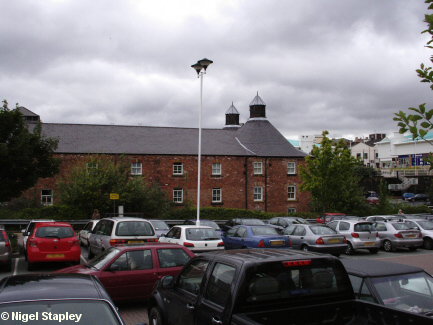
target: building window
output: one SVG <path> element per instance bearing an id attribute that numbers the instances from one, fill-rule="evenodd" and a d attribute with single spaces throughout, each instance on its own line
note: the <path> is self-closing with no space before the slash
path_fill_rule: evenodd
<path id="1" fill-rule="evenodd" d="M 288 214 L 292 213 L 296 213 L 296 208 L 289 207 L 288 210 Z"/>
<path id="2" fill-rule="evenodd" d="M 362 159 L 368 159 L 368 153 L 364 153 L 363 156 L 364 158 Z"/>
<path id="3" fill-rule="evenodd" d="M 213 203 L 217 203 L 222 202 L 222 189 L 220 188 L 213 188 L 212 191 L 212 201 Z"/>
<path id="4" fill-rule="evenodd" d="M 134 175 L 142 175 L 142 163 L 136 162 L 134 163 L 132 163 L 131 170 L 131 174 Z"/>
<path id="5" fill-rule="evenodd" d="M 98 169 L 98 163 L 91 162 L 86 164 L 87 173 L 89 173 L 93 170 Z"/>
<path id="6" fill-rule="evenodd" d="M 361 153 L 357 153 L 356 156 L 357 158 L 361 158 Z"/>
<path id="7" fill-rule="evenodd" d="M 291 185 L 289 186 L 288 187 L 288 200 L 295 200 L 296 198 L 296 186 L 292 185 Z"/>
<path id="8" fill-rule="evenodd" d="M 221 163 L 213 163 L 212 166 L 212 175 L 221 175 Z"/>
<path id="9" fill-rule="evenodd" d="M 174 163 L 173 166 L 173 175 L 183 175 L 183 163 Z"/>
<path id="10" fill-rule="evenodd" d="M 254 201 L 263 201 L 263 187 L 259 186 L 255 186 L 257 187 L 254 187 Z"/>
<path id="11" fill-rule="evenodd" d="M 173 192 L 173 202 L 176 203 L 183 203 L 183 189 L 174 189 Z"/>
<path id="12" fill-rule="evenodd" d="M 262 162 L 254 162 L 254 174 L 257 175 L 262 175 Z"/>
<path id="13" fill-rule="evenodd" d="M 294 162 L 288 162 L 287 169 L 287 174 L 296 174 L 296 163 Z"/>
<path id="14" fill-rule="evenodd" d="M 44 189 L 42 190 L 41 191 L 41 204 L 44 205 L 53 205 L 53 191 L 50 189 Z"/>

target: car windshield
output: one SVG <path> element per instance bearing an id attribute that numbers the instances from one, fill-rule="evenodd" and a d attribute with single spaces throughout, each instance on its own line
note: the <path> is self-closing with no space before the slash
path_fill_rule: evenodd
<path id="1" fill-rule="evenodd" d="M 155 229 L 156 230 L 168 230 L 169 228 L 167 224 L 163 221 L 151 221 L 151 223 Z"/>
<path id="2" fill-rule="evenodd" d="M 262 221 L 258 219 L 244 219 L 242 222 L 243 225 L 252 225 L 250 226 L 259 225 L 264 225 L 266 224 Z"/>
<path id="3" fill-rule="evenodd" d="M 310 226 L 311 231 L 316 235 L 332 235 L 337 234 L 337 232 L 331 228 L 326 226 Z"/>
<path id="4" fill-rule="evenodd" d="M 251 227 L 251 229 L 254 235 L 257 236 L 278 236 L 279 234 L 275 228 L 266 226 L 260 226 L 258 227 Z"/>
<path id="5" fill-rule="evenodd" d="M 63 321 L 67 324 L 74 324 L 115 325 L 121 324 L 112 306 L 107 301 L 87 299 L 84 298 L 77 300 L 64 299 L 60 300 L 43 300 L 27 302 L 17 302 L 0 304 L 0 311 L 1 315 L 8 315 L 9 320 L 7 324 L 20 324 L 28 322 L 33 325 L 58 324 L 62 323 Z"/>
<path id="6" fill-rule="evenodd" d="M 405 223 L 392 223 L 391 225 L 397 230 L 406 230 L 410 229 L 409 225 L 408 225 Z"/>
<path id="7" fill-rule="evenodd" d="M 380 296 L 381 300 L 386 306 L 409 311 L 420 312 L 431 312 L 433 308 L 433 298 L 432 294 L 433 290 L 433 278 L 422 271 L 417 273 L 379 277 L 371 279 L 374 286 Z"/>
<path id="8" fill-rule="evenodd" d="M 376 231 L 376 230 L 373 225 L 374 224 L 368 223 L 359 223 L 354 225 L 354 231 L 359 232 L 367 232 Z"/>
<path id="9" fill-rule="evenodd" d="M 57 226 L 50 226 L 48 227 L 41 227 L 37 228 L 35 235 L 36 237 L 41 238 L 57 238 L 59 239 L 72 237 L 75 235 L 73 230 L 69 227 Z"/>
<path id="10" fill-rule="evenodd" d="M 154 236 L 155 234 L 153 228 L 149 222 L 143 221 L 122 221 L 117 224 L 116 233 L 117 236 Z"/>
<path id="11" fill-rule="evenodd" d="M 423 229 L 426 230 L 433 230 L 433 222 L 431 221 L 418 221 L 419 226 Z"/>
<path id="12" fill-rule="evenodd" d="M 213 221 L 202 221 L 201 219 L 200 224 L 200 225 L 204 226 L 211 227 L 216 230 L 221 230 L 217 223 Z"/>
<path id="13" fill-rule="evenodd" d="M 187 228 L 186 230 L 185 228 L 186 239 L 193 241 L 214 240 L 220 239 L 220 238 L 213 228 Z"/>
<path id="14" fill-rule="evenodd" d="M 111 261 L 113 257 L 117 255 L 120 251 L 119 249 L 114 247 L 110 247 L 110 248 L 104 251 L 86 264 L 86 267 L 90 268 L 94 268 L 99 270 L 103 268 L 105 265 Z"/>

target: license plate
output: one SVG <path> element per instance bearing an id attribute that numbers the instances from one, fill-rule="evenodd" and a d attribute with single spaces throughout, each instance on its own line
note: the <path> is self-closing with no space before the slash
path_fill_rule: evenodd
<path id="1" fill-rule="evenodd" d="M 417 236 L 415 235 L 408 235 L 405 237 L 410 238 L 414 238 Z"/>
<path id="2" fill-rule="evenodd" d="M 129 244 L 133 244 L 144 243 L 144 241 L 142 240 L 129 240 L 128 242 Z"/>
<path id="3" fill-rule="evenodd" d="M 339 241 L 339 239 L 328 239 L 328 243 L 338 243 Z"/>
<path id="4" fill-rule="evenodd" d="M 273 245 L 283 245 L 284 243 L 284 241 L 283 240 L 280 240 L 276 241 L 270 241 L 270 244 Z"/>
<path id="5" fill-rule="evenodd" d="M 374 244 L 374 242 L 365 242 L 365 246 L 373 246 Z"/>
<path id="6" fill-rule="evenodd" d="M 47 254 L 46 257 L 49 258 L 64 258 L 64 254 Z"/>

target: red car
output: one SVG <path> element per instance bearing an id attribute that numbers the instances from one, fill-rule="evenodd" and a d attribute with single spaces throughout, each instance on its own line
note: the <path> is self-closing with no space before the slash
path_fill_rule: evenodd
<path id="1" fill-rule="evenodd" d="M 340 220 L 347 215 L 343 213 L 324 213 L 315 221 L 318 223 L 323 223 L 325 224 L 334 220 Z"/>
<path id="2" fill-rule="evenodd" d="M 180 245 L 165 243 L 150 243 L 143 245 L 120 245 L 109 248 L 94 258 L 86 264 L 69 267 L 57 271 L 54 273 L 75 273 L 88 274 L 97 276 L 106 289 L 110 296 L 115 301 L 121 301 L 141 299 L 146 299 L 150 296 L 155 282 L 165 275 L 176 275 L 182 268 L 194 255 L 190 250 Z"/>
<path id="3" fill-rule="evenodd" d="M 43 223 L 37 223 L 33 232 L 29 237 L 26 244 L 26 251 L 29 271 L 34 270 L 34 263 L 39 262 L 72 262 L 76 264 L 80 264 L 80 259 L 81 251 L 79 243 L 73 228 L 70 224 L 62 222 L 45 222 Z"/>

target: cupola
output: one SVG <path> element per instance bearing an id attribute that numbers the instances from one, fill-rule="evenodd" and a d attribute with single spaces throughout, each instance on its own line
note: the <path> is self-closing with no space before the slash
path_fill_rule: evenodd
<path id="1" fill-rule="evenodd" d="M 256 96 L 250 104 L 250 118 L 266 118 L 266 105 L 263 100 L 259 97 L 258 92 Z"/>

